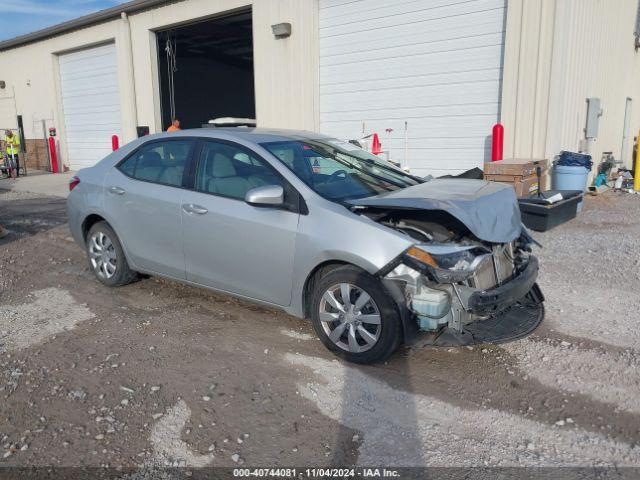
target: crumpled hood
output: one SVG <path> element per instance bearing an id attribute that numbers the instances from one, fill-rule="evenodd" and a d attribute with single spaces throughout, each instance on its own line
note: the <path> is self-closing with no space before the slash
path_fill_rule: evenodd
<path id="1" fill-rule="evenodd" d="M 517 199 L 513 188 L 499 183 L 480 180 L 460 179 L 433 179 L 422 184 L 371 197 L 349 200 L 348 203 L 355 206 L 397 209 L 424 210 L 439 210 L 447 212 L 460 221 L 479 239 L 494 243 L 506 243 L 517 239 L 521 233 L 522 223 Z"/>

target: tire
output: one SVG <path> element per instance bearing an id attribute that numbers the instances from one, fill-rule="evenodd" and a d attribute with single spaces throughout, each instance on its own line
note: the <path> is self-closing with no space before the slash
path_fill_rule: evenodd
<path id="1" fill-rule="evenodd" d="M 395 302 L 376 278 L 356 267 L 344 266 L 331 271 L 315 282 L 311 300 L 311 317 L 314 329 L 325 346 L 337 355 L 351 362 L 365 364 L 383 361 L 391 355 L 399 346 L 401 338 L 401 323 Z M 345 294 L 349 300 L 345 306 Z M 362 297 L 363 293 L 369 297 Z"/>
<path id="2" fill-rule="evenodd" d="M 87 234 L 86 245 L 89 267 L 100 282 L 110 287 L 122 286 L 130 283 L 137 279 L 137 273 L 129 268 L 122 246 L 116 234 L 107 222 L 102 221 L 93 225 Z"/>

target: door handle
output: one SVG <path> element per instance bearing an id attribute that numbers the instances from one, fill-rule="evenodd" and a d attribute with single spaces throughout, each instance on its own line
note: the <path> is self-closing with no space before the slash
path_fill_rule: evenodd
<path id="1" fill-rule="evenodd" d="M 115 186 L 111 186 L 108 190 L 110 193 L 118 195 L 123 195 L 125 192 L 125 190 L 119 187 Z"/>
<path id="2" fill-rule="evenodd" d="M 203 215 L 209 212 L 207 208 L 198 205 L 192 204 L 184 204 L 182 207 L 185 212 L 189 214 L 194 214 Z"/>

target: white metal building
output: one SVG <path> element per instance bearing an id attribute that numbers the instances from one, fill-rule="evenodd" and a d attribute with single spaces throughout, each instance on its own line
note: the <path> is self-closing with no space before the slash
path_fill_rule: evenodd
<path id="1" fill-rule="evenodd" d="M 487 154 L 487 137 L 500 116 L 500 89 L 504 40 L 505 0 L 482 0 L 463 2 L 454 0 L 406 1 L 391 2 L 376 0 L 356 2 L 320 0 L 319 10 L 320 100 L 320 131 L 340 137 L 359 138 L 364 133 L 377 132 L 390 155 L 418 173 L 442 173 L 480 166 Z M 407 132 L 407 156 L 405 160 L 405 121 Z M 389 136 L 385 131 L 389 128 L 393 130 Z"/>
<path id="2" fill-rule="evenodd" d="M 146 126 L 152 133 L 165 129 L 172 115 L 178 116 L 186 127 L 195 127 L 216 116 L 255 116 L 259 126 L 317 130 L 345 139 L 356 139 L 376 132 L 392 158 L 419 174 L 446 175 L 479 166 L 489 157 L 492 126 L 499 121 L 505 126 L 506 157 L 551 158 L 561 150 L 588 149 L 596 161 L 607 151 L 630 166 L 633 138 L 640 127 L 640 65 L 636 51 L 638 0 L 336 0 L 137 0 L 54 27 L 0 43 L 0 128 L 16 127 L 20 116 L 26 142 L 43 142 L 48 128 L 55 126 L 61 157 L 72 170 L 93 164 L 111 150 L 111 135 L 118 135 L 122 144 L 136 137 Z M 600 98 L 602 108 L 597 137 L 585 142 L 586 98 Z M 274 35 L 273 25 L 290 24 L 290 35 Z"/>

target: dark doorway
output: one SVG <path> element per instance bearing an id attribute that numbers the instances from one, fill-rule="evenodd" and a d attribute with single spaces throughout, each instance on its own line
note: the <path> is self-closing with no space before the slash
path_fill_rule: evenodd
<path id="1" fill-rule="evenodd" d="M 157 32 L 161 103 L 163 130 L 171 124 L 174 109 L 176 118 L 180 119 L 182 128 L 196 128 L 212 119 L 220 117 L 232 117 L 255 118 L 255 101 L 251 10 Z"/>

